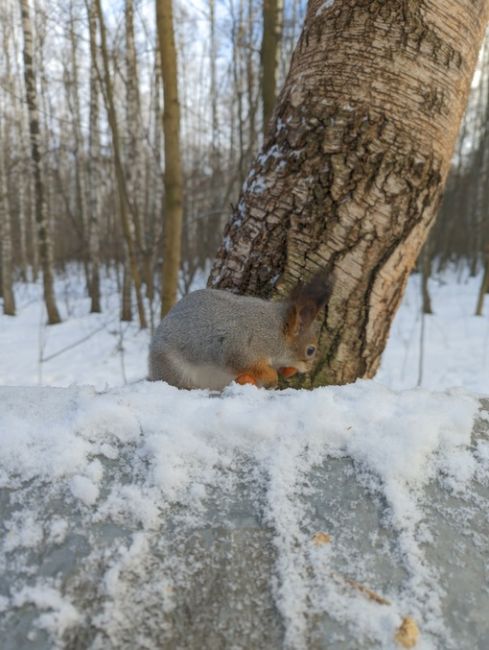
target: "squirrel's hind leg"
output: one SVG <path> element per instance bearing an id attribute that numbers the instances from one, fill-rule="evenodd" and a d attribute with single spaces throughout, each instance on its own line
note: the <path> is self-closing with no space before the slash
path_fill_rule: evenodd
<path id="1" fill-rule="evenodd" d="M 273 368 L 265 361 L 260 361 L 252 366 L 244 369 L 237 375 L 236 382 L 240 384 L 252 384 L 265 387 L 273 387 L 277 385 L 278 381 L 278 376 L 277 371 Z"/>

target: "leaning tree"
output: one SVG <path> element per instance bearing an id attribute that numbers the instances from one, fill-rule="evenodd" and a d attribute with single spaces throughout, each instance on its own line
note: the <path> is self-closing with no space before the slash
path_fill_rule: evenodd
<path id="1" fill-rule="evenodd" d="M 311 378 L 312 385 L 345 383 L 375 374 L 411 269 L 435 218 L 489 14 L 489 0 L 310 0 L 304 25 L 262 149 L 252 166 L 228 225 L 209 282 L 211 286 L 267 297 L 283 295 L 300 280 L 325 267 L 336 278 L 332 297 L 322 317 L 319 361 Z"/>

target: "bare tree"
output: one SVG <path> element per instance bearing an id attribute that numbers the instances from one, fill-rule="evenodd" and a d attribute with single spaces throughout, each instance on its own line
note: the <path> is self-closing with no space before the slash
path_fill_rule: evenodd
<path id="1" fill-rule="evenodd" d="M 177 57 L 173 27 L 172 0 L 156 0 L 156 16 L 164 95 L 164 109 L 163 120 L 165 163 L 164 182 L 165 189 L 164 210 L 164 238 L 161 304 L 162 315 L 167 313 L 176 300 L 181 257 L 181 239 L 183 210 L 182 193 L 182 181 L 180 143 L 180 111 L 178 95 L 177 68 Z"/>
<path id="2" fill-rule="evenodd" d="M 281 22 L 283 8 L 282 4 L 282 0 L 263 0 L 263 31 L 261 51 L 262 73 L 261 81 L 263 110 L 263 128 L 265 136 L 267 131 L 275 103 L 276 97 L 276 88 L 278 67 L 280 54 Z"/>
<path id="3" fill-rule="evenodd" d="M 296 282 L 320 269 L 329 269 L 336 282 L 331 300 L 322 320 L 319 361 L 311 379 L 313 385 L 343 383 L 374 375 L 409 274 L 436 215 L 488 17 L 489 1 L 462 0 L 408 5 L 398 0 L 386 4 L 360 2 L 338 3 L 310 0 L 303 31 L 296 47 L 288 77 L 278 101 L 269 135 L 247 178 L 210 277 L 210 285 L 263 296 L 286 293 Z"/>
<path id="4" fill-rule="evenodd" d="M 91 300 L 91 313 L 101 313 L 100 286 L 100 218 L 101 196 L 100 144 L 99 127 L 99 82 L 98 77 L 97 18 L 94 0 L 86 0 L 86 4 L 89 32 L 90 60 L 90 87 L 89 110 L 89 145 L 88 170 L 88 184 L 89 218 L 87 226 L 88 230 L 88 249 L 90 269 L 89 274 L 89 288 Z"/>
<path id="5" fill-rule="evenodd" d="M 52 247 L 48 221 L 47 205 L 43 180 L 42 165 L 40 145 L 40 126 L 37 93 L 33 58 L 32 39 L 32 31 L 29 7 L 29 0 L 20 0 L 24 41 L 23 55 L 26 98 L 29 114 L 29 126 L 35 198 L 35 211 L 39 249 L 39 256 L 43 274 L 44 298 L 47 311 L 49 324 L 55 324 L 61 321 L 55 300 L 54 289 Z"/>
<path id="6" fill-rule="evenodd" d="M 3 311 L 5 315 L 15 316 L 15 301 L 13 289 L 12 268 L 12 247 L 11 224 L 11 217 L 9 203 L 6 160 L 9 149 L 6 139 L 7 129 L 5 123 L 0 116 L 0 242 L 1 264 L 1 293 L 3 297 Z"/>
<path id="7" fill-rule="evenodd" d="M 100 29 L 102 64 L 103 62 L 104 93 L 109 123 L 111 131 L 115 171 L 118 191 L 121 222 L 124 235 L 131 275 L 135 288 L 140 328 L 147 328 L 144 305 L 141 288 L 141 276 L 138 266 L 133 235 L 133 225 L 130 218 L 130 208 L 120 146 L 120 137 L 114 100 L 113 87 L 110 72 L 105 23 L 100 0 L 94 0 Z"/>

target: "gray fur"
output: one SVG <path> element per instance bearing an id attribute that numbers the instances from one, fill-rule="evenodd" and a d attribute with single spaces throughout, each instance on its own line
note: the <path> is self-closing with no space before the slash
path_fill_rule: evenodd
<path id="1" fill-rule="evenodd" d="M 239 296 L 222 290 L 204 289 L 187 295 L 177 303 L 159 325 L 151 342 L 149 358 L 149 380 L 162 380 L 181 388 L 206 388 L 221 390 L 235 378 L 237 374 L 262 359 L 266 359 L 271 367 L 293 366 L 297 360 L 285 342 L 284 327 L 289 303 L 267 301 L 249 296 Z"/>

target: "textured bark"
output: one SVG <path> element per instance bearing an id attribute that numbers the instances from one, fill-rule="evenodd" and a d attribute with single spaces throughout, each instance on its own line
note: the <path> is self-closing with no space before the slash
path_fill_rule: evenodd
<path id="1" fill-rule="evenodd" d="M 26 98 L 29 115 L 29 126 L 35 202 L 35 216 L 37 228 L 37 235 L 39 250 L 39 258 L 43 273 L 44 298 L 47 311 L 49 324 L 55 324 L 61 321 L 55 300 L 54 289 L 52 245 L 49 230 L 47 205 L 45 189 L 43 179 L 40 145 L 40 128 L 37 93 L 33 61 L 32 32 L 28 0 L 20 0 L 24 41 L 23 55 Z"/>
<path id="2" fill-rule="evenodd" d="M 283 0 L 264 0 L 263 5 L 263 32 L 261 52 L 262 72 L 262 93 L 263 115 L 263 129 L 266 137 L 267 131 L 274 107 L 276 96 L 276 91 L 277 73 L 280 53 L 281 23 L 283 7 Z"/>
<path id="3" fill-rule="evenodd" d="M 101 46 L 101 51 L 103 66 L 106 105 L 109 125 L 111 130 L 115 172 L 116 176 L 119 201 L 121 224 L 127 249 L 128 261 L 132 279 L 134 283 L 140 327 L 143 329 L 147 327 L 144 305 L 141 288 L 141 278 L 138 266 L 132 230 L 132 224 L 130 219 L 129 200 L 121 156 L 119 132 L 114 100 L 112 81 L 110 76 L 106 32 L 100 0 L 95 0 L 95 6 L 100 28 Z"/>
<path id="4" fill-rule="evenodd" d="M 164 95 L 164 109 L 163 120 L 165 161 L 164 184 L 165 188 L 164 211 L 164 240 L 161 300 L 162 304 L 162 315 L 166 314 L 176 301 L 181 257 L 181 240 L 183 212 L 181 158 L 180 149 L 180 113 L 177 78 L 177 59 L 173 27 L 172 0 L 156 0 L 156 15 Z"/>
<path id="5" fill-rule="evenodd" d="M 314 385 L 351 382 L 358 377 L 372 377 L 378 368 L 393 317 L 400 302 L 410 272 L 436 215 L 489 12 L 489 0 L 449 0 L 430 2 L 364 0 L 327 2 L 311 0 L 286 83 L 277 103 L 269 135 L 246 180 L 209 280 L 210 285 L 265 297 L 284 294 L 299 280 L 321 268 L 329 269 L 335 278 L 335 289 L 322 319 L 319 361 L 309 381 Z"/>

